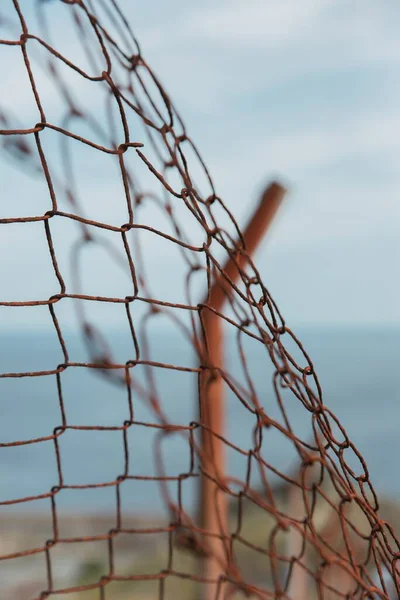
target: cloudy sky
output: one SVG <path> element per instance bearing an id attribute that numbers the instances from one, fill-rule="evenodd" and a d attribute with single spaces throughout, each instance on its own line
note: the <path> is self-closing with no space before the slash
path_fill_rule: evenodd
<path id="1" fill-rule="evenodd" d="M 123 0 L 122 5 L 141 44 L 144 55 L 169 92 L 212 173 L 217 189 L 242 224 L 247 220 L 263 186 L 273 178 L 281 181 L 290 189 L 285 203 L 255 259 L 264 279 L 290 324 L 319 324 L 400 325 L 400 312 L 398 275 L 400 210 L 399 206 L 400 96 L 400 42 L 398 34 L 400 6 L 396 0 L 246 0 L 188 1 L 180 0 L 135 2 Z M 1 266 L 2 288 L 14 286 L 10 299 L 26 292 L 26 287 L 17 285 L 14 260 L 25 278 L 32 269 L 21 251 L 16 249 Z M 19 90 L 18 72 L 6 66 L 2 66 L 10 98 L 20 115 L 29 121 L 29 108 Z M 18 184 L 15 174 L 3 176 L 2 195 L 11 198 L 10 189 Z M 3 257 L 15 234 L 7 232 L 0 243 Z M 35 234 L 25 241 L 29 248 L 35 248 Z M 10 201 L 6 201 L 5 216 L 10 216 Z M 107 194 L 103 191 L 101 202 L 107 203 Z M 11 51 L 0 45 L 0 54 Z M 40 276 L 32 285 L 40 284 Z"/>

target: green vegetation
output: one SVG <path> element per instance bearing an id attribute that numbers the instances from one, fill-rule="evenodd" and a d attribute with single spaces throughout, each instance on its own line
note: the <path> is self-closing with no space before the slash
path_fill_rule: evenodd
<path id="1" fill-rule="evenodd" d="M 239 534 L 232 547 L 236 563 L 245 581 L 266 588 L 273 589 L 271 563 L 268 552 L 278 555 L 287 555 L 288 534 L 278 528 L 275 536 L 276 520 L 267 511 L 247 499 L 242 507 L 242 517 L 240 531 L 238 527 L 238 512 L 232 507 L 230 518 L 230 530 Z M 157 600 L 160 596 L 160 586 L 164 586 L 165 598 L 191 600 L 196 599 L 200 584 L 177 576 L 169 575 L 163 580 L 144 580 L 114 581 L 106 585 L 106 600 Z M 116 570 L 119 575 L 127 577 L 152 575 L 156 576 L 168 569 L 169 552 L 168 544 L 161 543 L 147 544 L 130 562 L 125 554 L 125 568 Z M 321 497 L 315 504 L 313 521 L 317 531 L 325 531 L 324 527 L 329 522 L 333 536 L 328 542 L 339 552 L 345 552 L 340 524 L 336 514 Z M 175 571 L 188 575 L 197 573 L 197 556 L 183 548 L 173 545 L 171 568 Z M 88 585 L 100 580 L 107 572 L 106 564 L 88 559 L 82 568 L 76 585 Z M 363 512 L 355 503 L 351 503 L 345 517 L 365 535 L 370 531 L 370 526 Z M 380 512 L 381 518 L 389 520 L 399 532 L 400 529 L 400 506 L 394 502 L 383 499 Z M 99 600 L 99 591 L 97 589 L 77 594 L 75 600 Z M 307 548 L 308 563 L 312 568 L 316 568 L 318 559 L 312 547 Z M 369 543 L 362 540 L 357 547 L 361 557 L 366 555 Z M 276 560 L 275 567 L 281 577 L 287 568 L 287 563 Z M 357 536 L 352 533 L 350 536 L 357 545 Z M 239 592 L 234 598 L 245 598 Z M 310 589 L 310 600 L 315 596 Z M 250 547 L 246 541 L 259 548 Z"/>

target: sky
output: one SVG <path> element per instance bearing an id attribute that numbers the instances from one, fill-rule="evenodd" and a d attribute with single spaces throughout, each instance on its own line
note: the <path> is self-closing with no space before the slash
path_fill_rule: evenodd
<path id="1" fill-rule="evenodd" d="M 289 323 L 296 325 L 400 326 L 399 284 L 397 274 L 400 215 L 399 201 L 400 101 L 400 41 L 398 37 L 400 6 L 395 0 L 376 1 L 308 0 L 226 0 L 196 2 L 149 0 L 142 2 L 120 1 L 139 41 L 144 55 L 170 94 L 211 171 L 218 192 L 243 226 L 247 221 L 264 186 L 274 178 L 288 187 L 288 194 L 255 259 L 263 279 Z M 4 258 L 0 270 L 4 300 L 35 298 L 53 294 L 54 281 L 45 281 L 45 244 L 38 226 L 1 226 L 0 249 Z M 39 183 L 22 184 L 18 169 L 0 158 L 0 191 L 4 216 L 27 213 L 48 211 Z M 0 74 L 7 101 L 27 127 L 38 122 L 31 99 L 24 90 L 23 66 L 15 48 L 0 46 Z M 95 208 L 104 219 L 123 223 L 109 197 L 121 195 L 120 183 L 103 175 L 88 156 L 80 182 L 84 194 L 95 198 Z M 0 320 L 11 327 L 48 319 L 46 310 L 35 309 L 36 313 L 0 308 Z M 174 282 L 163 267 L 160 247 L 152 245 L 156 276 L 163 290 Z M 75 50 L 61 17 L 56 16 L 52 23 L 56 39 L 73 55 Z M 55 228 L 58 248 L 71 246 L 72 234 L 68 226 Z M 90 291 L 97 291 L 98 272 L 95 255 L 86 272 Z M 55 97 L 49 83 L 41 79 L 41 94 L 50 113 Z M 109 274 L 106 293 L 119 296 L 120 275 Z M 104 319 L 112 324 L 114 316 L 104 312 Z M 66 312 L 66 325 L 73 318 Z M 78 87 L 75 93 L 85 95 Z"/>

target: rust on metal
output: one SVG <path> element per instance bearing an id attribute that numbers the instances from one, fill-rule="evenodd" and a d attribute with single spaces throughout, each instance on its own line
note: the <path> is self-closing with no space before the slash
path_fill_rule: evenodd
<path id="1" fill-rule="evenodd" d="M 237 254 L 233 257 L 229 257 L 222 270 L 223 275 L 216 271 L 215 280 L 210 290 L 201 314 L 206 343 L 205 355 L 210 365 L 201 375 L 200 421 L 202 425 L 202 468 L 200 502 L 200 522 L 202 529 L 212 534 L 206 537 L 206 546 L 210 551 L 203 557 L 203 575 L 207 580 L 222 581 L 229 564 L 229 547 L 223 541 L 229 537 L 229 516 L 228 495 L 224 493 L 226 469 L 225 446 L 224 441 L 226 424 L 224 382 L 220 374 L 224 367 L 224 346 L 223 321 L 218 314 L 223 308 L 224 303 L 230 294 L 229 281 L 236 283 L 245 269 L 248 256 L 252 256 L 270 225 L 281 203 L 285 190 L 279 183 L 273 182 L 264 192 L 260 202 L 245 230 L 241 239 L 236 241 Z M 217 594 L 216 584 L 209 584 L 206 588 L 204 598 L 212 600 Z M 208 311 L 208 306 L 218 312 Z"/>
<path id="2" fill-rule="evenodd" d="M 137 585 L 152 582 L 158 598 L 165 600 L 170 581 L 215 589 L 215 600 L 237 597 L 298 600 L 298 581 L 307 581 L 307 598 L 322 600 L 389 600 L 400 595 L 399 573 L 400 541 L 389 519 L 384 515 L 364 459 L 341 422 L 325 403 L 312 358 L 284 319 L 251 256 L 280 200 L 281 190 L 275 185 L 275 202 L 269 202 L 243 235 L 226 202 L 219 197 L 208 169 L 165 88 L 146 61 L 117 0 L 63 0 L 27 4 L 13 0 L 0 5 L 0 52 L 18 52 L 32 111 L 24 124 L 7 103 L 7 82 L 0 95 L 0 143 L 3 160 L 13 162 L 20 174 L 41 180 L 41 206 L 32 190 L 28 212 L 21 214 L 12 190 L 7 189 L 15 212 L 0 216 L 0 226 L 16 232 L 9 261 L 30 251 L 19 238 L 20 227 L 36 227 L 37 237 L 47 245 L 49 271 L 54 275 L 51 293 L 34 295 L 27 279 L 23 298 L 0 295 L 1 311 L 24 311 L 46 310 L 62 356 L 37 370 L 23 363 L 17 370 L 0 372 L 0 380 L 52 381 L 60 415 L 52 430 L 0 443 L 0 453 L 17 446 L 25 457 L 39 443 L 51 448 L 57 471 L 52 486 L 28 496 L 7 496 L 0 487 L 0 510 L 31 507 L 38 499 L 48 501 L 51 532 L 37 544 L 1 550 L 0 564 L 13 565 L 22 557 L 35 556 L 45 568 L 45 582 L 28 600 L 98 594 L 99 600 L 113 599 L 113 585 L 123 582 L 136 594 Z M 73 422 L 64 399 L 65 381 L 83 370 L 124 389 L 127 415 L 111 427 L 98 421 L 91 426 Z M 62 443 L 71 431 L 80 431 L 90 446 L 89 431 L 119 435 L 123 450 L 121 470 L 99 481 L 73 484 L 66 478 Z M 92 536 L 61 534 L 59 526 L 63 494 L 107 488 L 115 493 L 115 523 Z M 88 583 L 69 581 L 61 585 L 53 575 L 58 551 L 91 541 L 107 543 L 107 564 L 98 578 Z M 139 535 L 165 535 L 169 546 L 162 567 L 147 572 L 120 572 L 115 563 L 114 545 L 121 537 Z M 166 526 L 145 519 L 139 528 L 127 528 L 121 498 L 128 484 L 146 480 L 158 487 L 169 516 Z M 198 384 L 194 402 L 202 417 L 182 423 L 169 416 L 165 391 L 156 375 L 161 371 L 178 377 L 191 376 Z M 107 215 L 95 213 L 100 203 L 87 204 L 90 194 L 82 189 L 80 152 L 91 152 L 90 164 L 98 165 L 95 184 L 102 186 L 100 161 L 112 161 L 117 186 L 107 191 Z M 226 436 L 223 413 L 208 410 L 221 396 L 221 385 L 228 387 L 237 405 L 252 419 L 252 438 L 248 445 Z M 178 330 L 200 361 L 180 361 L 171 350 L 166 360 L 159 360 L 149 340 L 160 315 Z M 87 249 L 99 251 L 97 281 L 104 281 L 107 263 L 124 272 L 128 290 L 93 294 L 81 272 Z M 150 270 L 156 258 L 143 241 L 147 235 L 158 254 L 158 246 L 179 252 L 183 294 L 177 298 L 167 276 L 163 286 Z M 99 304 L 113 309 L 131 342 L 131 350 L 121 358 L 114 355 L 103 323 L 94 317 Z M 239 455 L 248 465 L 239 478 L 225 475 L 223 462 L 215 468 L 199 440 L 203 432 L 204 448 L 223 445 Z M 204 500 L 202 521 L 185 502 L 182 490 L 201 476 L 208 476 L 217 503 L 210 507 L 210 493 Z M 154 474 L 139 475 L 129 441 L 138 429 L 155 435 L 147 450 L 154 458 Z M 243 343 L 250 340 L 263 351 L 265 363 L 273 366 L 273 375 L 262 391 L 256 389 Z M 88 359 L 80 361 L 72 354 L 62 314 L 70 303 L 75 307 L 75 321 L 86 344 Z M 187 444 L 188 466 L 184 472 L 172 473 L 163 453 L 163 441 L 175 436 Z M 211 326 L 217 319 L 236 335 L 233 342 L 244 377 L 223 363 L 220 329 Z M 279 436 L 297 457 L 298 467 L 294 475 L 281 470 L 268 442 L 272 434 Z M 70 57 L 63 53 L 62 38 L 53 31 L 52 20 L 58 9 L 63 10 L 57 28 L 71 27 L 76 45 Z M 178 561 L 185 551 L 219 568 L 200 575 Z M 304 439 L 292 414 L 295 405 L 309 416 L 311 438 Z M 61 257 L 60 229 L 75 230 L 67 239 L 70 258 Z M 247 567 L 259 561 L 263 571 L 254 579 Z M 43 73 L 54 88 L 50 100 L 43 87 Z M 199 276 L 207 290 L 207 298 L 197 298 Z M 137 418 L 137 406 L 146 405 L 149 420 Z M 90 399 L 91 389 L 80 389 L 81 405 Z M 62 110 L 53 110 L 56 97 Z M 210 383 L 206 403 L 204 387 Z M 255 514 L 257 526 L 249 527 Z M 43 209 L 44 189 L 48 205 Z M 229 310 L 221 310 L 226 299 Z"/>

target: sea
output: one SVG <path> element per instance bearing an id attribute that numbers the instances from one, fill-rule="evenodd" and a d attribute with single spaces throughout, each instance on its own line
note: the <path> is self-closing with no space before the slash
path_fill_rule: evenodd
<path id="1" fill-rule="evenodd" d="M 49 510 L 50 498 L 36 498 L 48 493 L 54 486 L 64 485 L 55 498 L 58 509 L 83 512 L 116 510 L 116 485 L 97 485 L 111 483 L 127 469 L 129 475 L 140 478 L 126 480 L 121 486 L 122 508 L 132 511 L 162 511 L 164 502 L 159 483 L 151 480 L 161 464 L 166 475 L 173 477 L 189 472 L 192 464 L 188 439 L 180 434 L 160 435 L 159 422 L 147 399 L 133 389 L 134 424 L 128 430 L 129 465 L 125 463 L 123 433 L 118 429 L 129 417 L 127 390 L 118 380 L 105 377 L 100 371 L 77 366 L 67 368 L 61 375 L 62 394 L 67 424 L 87 429 L 66 429 L 58 439 L 63 481 L 59 480 L 54 440 L 47 440 L 13 446 L 3 445 L 12 442 L 34 440 L 51 435 L 62 423 L 56 377 L 52 375 L 25 377 L 0 378 L 0 492 L 0 512 L 19 510 L 27 512 Z M 313 361 L 322 386 L 324 403 L 338 418 L 366 462 L 373 486 L 380 493 L 393 498 L 400 498 L 400 371 L 399 366 L 400 328 L 303 327 L 295 330 Z M 53 369 L 64 361 L 55 332 L 44 333 L 38 329 L 14 330 L 1 331 L 0 373 L 22 373 Z M 171 424 L 186 425 L 198 418 L 197 374 L 154 367 L 154 385 L 163 413 Z M 277 420 L 281 419 L 272 384 L 272 366 L 262 345 L 250 343 L 245 349 L 252 379 L 266 413 Z M 196 358 L 188 343 L 173 330 L 162 327 L 153 329 L 150 359 L 180 366 L 196 367 Z M 247 452 L 253 445 L 254 417 L 230 391 L 225 391 L 226 439 Z M 264 459 L 284 473 L 289 473 L 299 462 L 291 443 L 276 430 L 265 429 L 262 450 Z M 311 415 L 293 395 L 284 395 L 283 400 L 293 431 L 305 441 L 312 439 Z M 109 330 L 105 335 L 113 349 L 115 360 L 123 363 L 134 357 L 133 345 L 127 331 Z M 88 360 L 87 349 L 79 333 L 72 330 L 64 333 L 71 363 Z M 246 477 L 247 458 L 233 447 L 226 447 L 227 472 L 242 481 Z M 245 379 L 237 351 L 236 337 L 226 337 L 226 362 L 228 370 L 245 385 Z M 197 502 L 198 477 L 189 477 L 181 486 L 182 499 L 191 507 Z M 146 387 L 145 366 L 137 365 L 132 371 L 132 378 Z M 178 491 L 176 481 L 167 483 L 172 499 L 177 500 Z M 4 504 L 30 497 L 28 502 Z M 254 485 L 258 474 L 254 469 Z M 100 425 L 101 430 L 90 429 Z"/>

